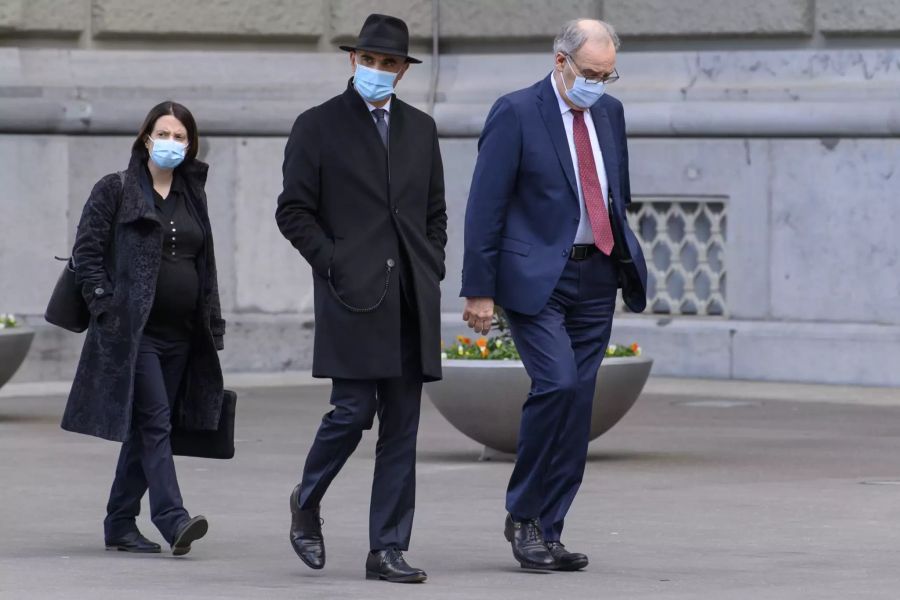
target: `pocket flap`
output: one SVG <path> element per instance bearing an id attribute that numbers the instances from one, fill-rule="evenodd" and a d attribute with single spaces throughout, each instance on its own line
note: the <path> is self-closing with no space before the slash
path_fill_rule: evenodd
<path id="1" fill-rule="evenodd" d="M 507 251 L 525 256 L 529 256 L 532 245 L 512 238 L 502 237 L 500 243 L 500 250 Z"/>

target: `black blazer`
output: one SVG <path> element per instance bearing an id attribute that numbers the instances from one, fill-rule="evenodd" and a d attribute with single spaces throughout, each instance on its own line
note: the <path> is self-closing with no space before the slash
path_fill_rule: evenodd
<path id="1" fill-rule="evenodd" d="M 276 221 L 281 231 L 312 267 L 316 318 L 313 375 L 319 377 L 358 378 L 387 378 L 401 375 L 400 335 L 401 315 L 398 267 L 390 273 L 383 303 L 374 311 L 359 313 L 348 310 L 329 288 L 329 279 L 342 300 L 354 307 L 374 306 L 385 291 L 388 260 L 398 265 L 408 259 L 420 333 L 422 364 L 426 381 L 440 379 L 440 281 L 445 274 L 444 249 L 447 240 L 443 172 L 436 125 L 430 116 L 392 96 L 389 120 L 389 152 L 383 146 L 370 111 L 351 83 L 344 93 L 302 113 L 296 120 L 285 149 L 282 192 L 277 202 Z"/>

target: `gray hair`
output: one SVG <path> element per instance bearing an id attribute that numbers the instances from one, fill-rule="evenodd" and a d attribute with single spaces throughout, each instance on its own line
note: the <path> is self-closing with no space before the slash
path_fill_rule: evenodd
<path id="1" fill-rule="evenodd" d="M 590 19 L 575 19 L 565 23 L 560 32 L 554 40 L 553 47 L 554 53 L 561 52 L 568 55 L 574 55 L 584 44 L 587 40 L 593 38 L 599 41 L 608 40 L 617 51 L 620 46 L 620 40 L 613 27 L 608 22 Z M 581 26 L 585 22 L 591 22 L 602 26 L 599 32 Z"/>

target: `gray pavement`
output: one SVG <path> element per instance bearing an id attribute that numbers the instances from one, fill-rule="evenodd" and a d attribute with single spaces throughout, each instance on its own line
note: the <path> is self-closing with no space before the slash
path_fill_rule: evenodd
<path id="1" fill-rule="evenodd" d="M 701 396 L 667 382 L 653 384 L 622 423 L 592 445 L 588 470 L 563 538 L 570 548 L 590 554 L 592 564 L 582 573 L 527 573 L 515 566 L 502 535 L 503 493 L 512 464 L 477 462 L 481 449 L 451 428 L 428 402 L 424 403 L 419 448 L 418 507 L 410 560 L 430 573 L 423 586 L 401 586 L 363 580 L 363 565 L 367 548 L 367 515 L 375 436 L 370 432 L 328 494 L 323 510 L 329 564 L 320 573 L 309 570 L 295 557 L 287 541 L 288 497 L 321 414 L 327 409 L 327 386 L 241 388 L 238 411 L 238 456 L 232 461 L 177 459 L 186 508 L 210 518 L 210 532 L 187 557 L 137 556 L 103 551 L 102 518 L 118 445 L 60 431 L 58 424 L 64 401 L 59 395 L 0 397 L 0 596 L 3 600 L 65 598 L 426 598 L 797 599 L 900 598 L 900 444 L 900 406 L 881 401 L 856 404 L 852 387 L 847 389 L 847 405 L 828 392 L 817 403 L 815 389 L 805 388 L 800 401 L 784 401 L 773 392 L 728 394 L 721 384 L 696 387 Z M 139 524 L 148 537 L 161 541 L 144 508 Z"/>

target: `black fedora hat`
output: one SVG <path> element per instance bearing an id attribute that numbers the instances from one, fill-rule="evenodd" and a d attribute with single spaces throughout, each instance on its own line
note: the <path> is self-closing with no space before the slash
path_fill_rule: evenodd
<path id="1" fill-rule="evenodd" d="M 421 61 L 408 55 L 409 36 L 407 24 L 399 18 L 380 14 L 371 14 L 367 18 L 359 34 L 357 42 L 355 46 L 343 45 L 339 48 L 346 51 L 353 51 L 366 50 L 377 53 L 394 55 L 404 57 L 408 63 L 421 63 Z"/>

